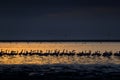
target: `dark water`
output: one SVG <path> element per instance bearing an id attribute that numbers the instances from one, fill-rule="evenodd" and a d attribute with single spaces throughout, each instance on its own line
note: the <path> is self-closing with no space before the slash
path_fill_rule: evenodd
<path id="1" fill-rule="evenodd" d="M 0 65 L 0 80 L 6 80 L 10 79 L 14 80 L 18 79 L 19 80 L 57 80 L 55 79 L 60 80 L 88 80 L 92 79 L 101 80 L 119 80 L 120 78 L 120 65 L 116 64 L 85 64 L 87 65 L 83 64 L 55 64 L 53 65 Z"/>
<path id="2" fill-rule="evenodd" d="M 0 80 L 6 80 L 10 79 L 15 80 L 19 79 L 22 80 L 88 80 L 92 79 L 101 80 L 120 80 L 120 57 L 113 56 L 109 57 L 105 57 L 101 56 L 100 57 L 96 57 L 90 56 L 92 57 L 78 56 L 36 56 L 38 55 L 30 56 L 21 56 L 17 55 L 15 56 L 1 56 L 0 59 Z M 104 50 L 115 52 L 120 50 L 120 43 L 118 42 L 113 43 L 109 42 L 99 43 L 94 42 L 96 43 L 76 42 L 71 42 L 73 43 L 67 42 L 68 43 L 63 42 L 65 43 L 0 43 L 0 47 L 3 51 L 6 50 L 16 50 L 21 51 L 22 49 L 27 50 L 43 50 L 44 52 L 49 49 L 51 50 L 58 49 L 62 51 L 63 49 L 70 50 L 76 50 L 76 52 L 83 51 L 87 50 L 86 51 L 90 50 L 93 52 L 98 50 L 102 52 L 106 51 Z"/>

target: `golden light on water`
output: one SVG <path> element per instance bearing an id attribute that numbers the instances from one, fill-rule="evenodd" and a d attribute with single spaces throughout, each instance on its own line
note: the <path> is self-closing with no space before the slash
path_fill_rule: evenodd
<path id="1" fill-rule="evenodd" d="M 22 50 L 30 51 L 31 50 L 43 50 L 41 51 L 46 52 L 46 50 L 50 50 L 55 51 L 53 50 L 57 49 L 61 51 L 65 49 L 68 50 L 76 50 L 76 52 L 86 51 L 91 50 L 93 52 L 98 50 L 99 51 L 104 52 L 105 50 L 114 52 L 119 51 L 120 51 L 120 43 L 116 42 L 114 43 L 106 42 L 100 43 L 94 42 L 96 43 L 92 42 L 91 43 L 89 42 L 84 43 L 82 42 L 51 42 L 53 43 L 47 42 L 32 42 L 28 43 L 26 42 L 22 42 L 16 43 L 18 42 L 13 42 L 9 43 L 5 42 L 6 43 L 0 43 L 0 48 L 2 51 L 9 50 L 7 51 L 12 51 L 12 50 L 20 52 Z M 0 59 L 0 64 L 91 64 L 104 63 L 102 64 L 107 63 L 113 63 L 120 64 L 119 59 L 120 61 L 119 57 L 112 56 L 111 58 L 107 58 L 100 56 L 102 57 L 81 57 L 74 55 L 76 56 L 40 56 L 36 55 L 32 56 L 25 56 L 17 55 L 15 56 L 1 56 Z"/>
<path id="2" fill-rule="evenodd" d="M 38 55 L 32 56 L 22 56 L 16 55 L 18 56 L 4 56 L 0 57 L 0 64 L 41 64 L 39 65 L 48 64 L 104 64 L 109 63 L 109 64 L 111 63 L 120 64 L 120 58 L 119 58 L 112 56 L 111 58 L 103 57 L 86 57 L 82 56 L 84 57 L 74 56 L 36 56 Z"/>
<path id="3" fill-rule="evenodd" d="M 26 51 L 35 50 L 42 50 L 44 52 L 47 50 L 51 50 L 55 51 L 53 50 L 57 49 L 61 51 L 64 49 L 69 50 L 76 50 L 78 52 L 88 50 L 86 51 L 90 50 L 94 51 L 93 52 L 98 50 L 99 51 L 103 52 L 107 50 L 108 51 L 114 51 L 112 52 L 119 51 L 120 49 L 120 43 L 117 42 L 113 43 L 108 42 L 104 43 L 106 42 L 101 43 L 93 42 L 85 42 L 87 43 L 79 42 L 51 42 L 53 43 L 47 42 L 28 42 L 30 43 L 26 42 L 13 42 L 9 43 L 5 42 L 6 43 L 0 43 L 0 49 L 4 50 L 2 51 L 7 50 L 11 50 L 9 51 L 13 50 L 15 51 L 28 50 Z"/>

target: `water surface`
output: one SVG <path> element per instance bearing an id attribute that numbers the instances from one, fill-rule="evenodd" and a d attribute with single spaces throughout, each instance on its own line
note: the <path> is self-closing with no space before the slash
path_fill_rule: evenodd
<path id="1" fill-rule="evenodd" d="M 22 50 L 26 51 L 30 51 L 32 50 L 37 51 L 42 50 L 44 52 L 48 51 L 46 50 L 50 50 L 52 51 L 56 50 L 56 49 L 61 51 L 62 52 L 64 50 L 69 50 L 67 51 L 75 50 L 77 52 L 86 51 L 86 52 L 90 50 L 93 52 L 98 51 L 102 52 L 101 53 L 105 51 L 110 51 L 115 52 L 120 50 L 120 42 L 6 42 L 2 43 L 1 41 L 0 46 L 1 51 L 5 51 L 9 52 L 13 50 L 16 51 L 20 52 Z M 36 56 L 38 55 L 30 56 L 22 56 L 16 55 L 18 56 L 4 56 L 0 57 L 0 64 L 42 64 L 40 65 L 45 64 L 105 64 L 109 63 L 120 64 L 120 59 L 119 57 L 111 56 L 110 58 L 106 57 L 96 57 L 90 56 L 92 57 L 87 57 L 81 56 L 83 57 L 77 56 Z"/>

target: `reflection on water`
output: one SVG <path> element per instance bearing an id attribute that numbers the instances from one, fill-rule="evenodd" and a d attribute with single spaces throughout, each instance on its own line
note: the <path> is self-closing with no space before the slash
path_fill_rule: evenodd
<path id="1" fill-rule="evenodd" d="M 5 50 L 16 50 L 21 51 L 22 49 L 25 50 L 29 51 L 30 50 L 41 50 L 45 52 L 47 50 L 53 50 L 57 49 L 62 51 L 63 49 L 70 50 L 76 50 L 77 52 L 82 51 L 88 50 L 92 50 L 93 52 L 98 50 L 102 52 L 106 51 L 104 50 L 110 51 L 114 51 L 112 52 L 117 51 L 119 51 L 120 49 L 120 43 L 118 42 L 113 42 L 115 43 L 111 42 L 13 42 L 9 43 L 11 42 L 7 43 L 8 42 L 4 43 L 1 42 L 0 45 L 0 49 Z"/>
<path id="2" fill-rule="evenodd" d="M 91 50 L 92 52 L 99 51 L 103 52 L 107 50 L 108 51 L 110 51 L 115 52 L 120 50 L 120 43 L 116 42 L 115 43 L 107 42 L 98 43 L 96 42 L 84 42 L 86 43 L 80 42 L 51 42 L 53 43 L 48 42 L 44 42 L 40 43 L 40 42 L 38 43 L 32 42 L 28 43 L 22 42 L 17 43 L 13 42 L 11 43 L 0 43 L 0 50 L 1 48 L 4 52 L 4 50 L 9 50 L 9 51 L 13 50 L 15 51 L 28 50 L 26 51 L 35 50 L 42 50 L 44 52 L 47 50 L 53 50 L 57 49 L 61 51 L 64 49 L 69 50 L 76 50 L 76 52 L 87 51 Z M 105 57 L 99 56 L 101 57 L 97 57 L 89 56 L 91 57 L 78 56 L 74 55 L 76 56 L 36 56 L 38 55 L 30 56 L 23 56 L 18 55 L 14 56 L 1 56 L 0 59 L 0 64 L 98 64 L 111 63 L 120 64 L 119 59 L 120 61 L 119 57 L 112 56 L 108 58 L 109 57 Z"/>
<path id="3" fill-rule="evenodd" d="M 109 64 L 107 63 L 116 64 L 120 64 L 120 58 L 118 57 L 113 56 L 109 57 L 101 57 L 103 56 L 99 57 L 92 57 L 94 56 L 89 57 L 81 56 L 83 57 L 79 56 L 36 56 L 38 55 L 30 56 L 22 56 L 16 55 L 18 56 L 4 56 L 0 57 L 0 64 L 107 64 L 105 63 Z"/>
<path id="4" fill-rule="evenodd" d="M 57 56 L 59 57 L 55 56 L 3 56 L 1 57 L 0 58 L 0 63 L 3 64 L 60 64 L 58 63 L 63 64 L 100 64 L 109 63 L 113 63 L 120 64 L 119 58 L 113 56 L 109 58 L 105 57 L 100 56 L 102 57 L 86 57 L 82 56 L 84 57 L 74 56 Z"/>

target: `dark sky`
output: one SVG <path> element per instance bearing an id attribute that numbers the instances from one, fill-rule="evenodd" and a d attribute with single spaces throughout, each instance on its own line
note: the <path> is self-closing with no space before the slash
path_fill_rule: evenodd
<path id="1" fill-rule="evenodd" d="M 49 40 L 54 39 L 61 40 L 79 40 L 92 40 L 99 39 L 101 40 L 108 39 L 120 40 L 120 1 L 118 0 L 42 0 L 44 1 L 38 0 L 40 1 L 31 0 L 27 1 L 23 0 L 13 1 L 9 0 L 9 1 L 4 0 L 4 2 L 0 2 L 0 40 Z"/>

